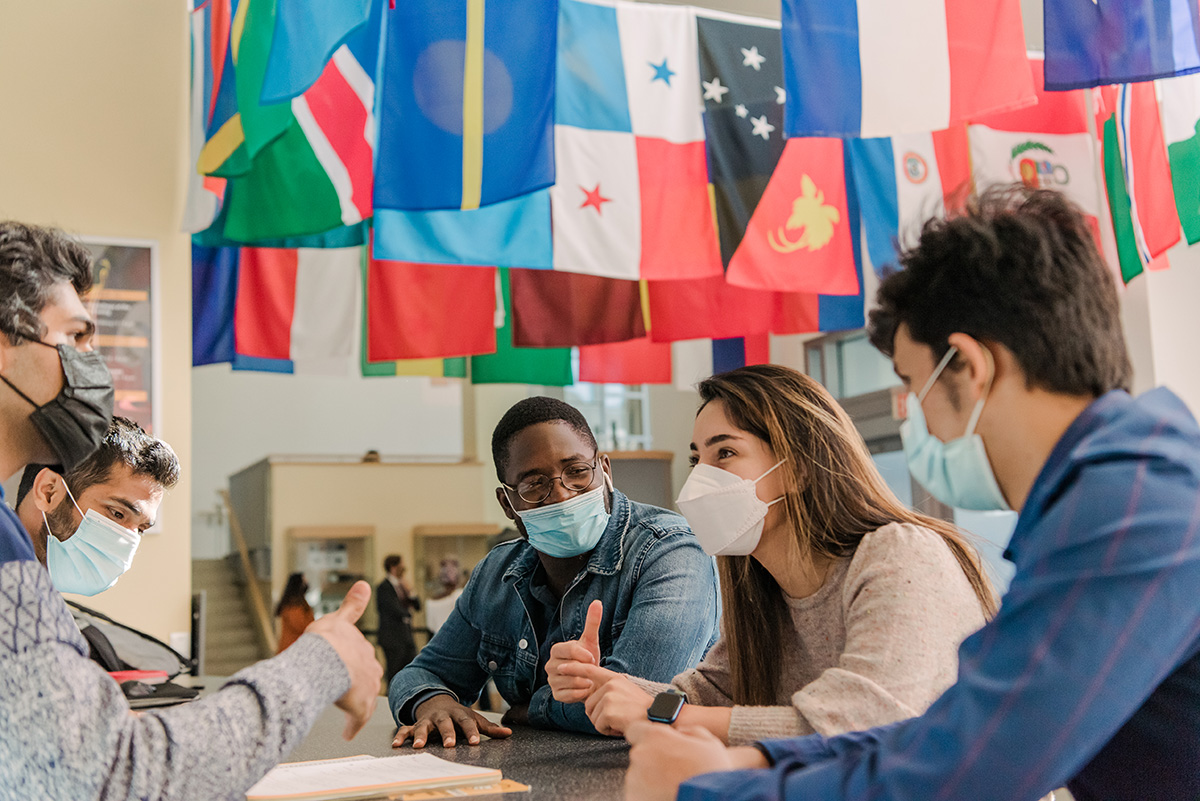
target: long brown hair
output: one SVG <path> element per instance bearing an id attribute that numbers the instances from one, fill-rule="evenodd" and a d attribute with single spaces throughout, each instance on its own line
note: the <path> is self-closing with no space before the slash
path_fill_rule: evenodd
<path id="1" fill-rule="evenodd" d="M 996 596 L 982 569 L 977 552 L 958 529 L 947 522 L 915 512 L 902 504 L 883 480 L 851 419 L 822 385 L 796 370 L 776 365 L 752 365 L 714 376 L 699 384 L 702 407 L 719 400 L 730 423 L 766 442 L 776 458 L 786 460 L 780 468 L 786 493 L 781 504 L 802 553 L 812 557 L 838 558 L 851 556 L 865 535 L 893 521 L 927 527 L 944 538 L 974 590 L 986 617 L 996 613 Z M 782 590 L 769 572 L 751 556 L 718 556 L 723 606 L 722 634 L 730 657 L 733 703 L 740 705 L 771 705 L 777 702 L 783 641 L 791 624 Z"/>

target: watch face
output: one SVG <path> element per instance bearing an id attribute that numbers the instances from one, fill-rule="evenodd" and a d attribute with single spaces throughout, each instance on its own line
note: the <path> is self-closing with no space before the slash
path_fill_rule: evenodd
<path id="1" fill-rule="evenodd" d="M 683 695 L 664 692 L 657 695 L 647 712 L 647 717 L 652 720 L 659 721 L 673 722 L 686 699 Z"/>

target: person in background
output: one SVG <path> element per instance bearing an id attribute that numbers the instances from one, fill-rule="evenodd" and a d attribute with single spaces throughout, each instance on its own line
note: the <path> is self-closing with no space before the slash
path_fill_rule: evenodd
<path id="1" fill-rule="evenodd" d="M 850 417 L 818 382 L 790 368 L 757 364 L 703 380 L 691 447 L 692 471 L 676 502 L 706 552 L 717 556 L 722 592 L 722 637 L 698 667 L 677 675 L 668 686 L 594 665 L 584 642 L 556 644 L 547 670 L 556 700 L 582 702 L 599 732 L 620 735 L 634 722 L 645 720 L 656 694 L 675 689 L 687 697 L 676 718 L 681 726 L 701 726 L 729 744 L 817 732 L 828 735 L 880 725 L 920 714 L 955 680 L 958 645 L 995 611 L 996 600 L 974 549 L 951 524 L 910 511 L 888 489 Z"/>
<path id="2" fill-rule="evenodd" d="M 460 586 L 461 572 L 458 558 L 448 557 L 441 560 L 438 572 L 438 579 L 440 590 L 438 594 L 425 601 L 425 622 L 431 636 L 436 634 L 450 614 L 463 591 Z"/>
<path id="3" fill-rule="evenodd" d="M 98 449 L 68 472 L 60 466 L 30 464 L 23 471 L 16 497 L 16 512 L 31 539 L 36 559 L 48 569 L 55 588 L 62 592 L 91 596 L 110 588 L 130 568 L 144 532 L 154 525 L 165 492 L 176 485 L 181 469 L 174 451 L 165 442 L 146 433 L 136 422 L 115 416 Z"/>
<path id="4" fill-rule="evenodd" d="M 316 622 L 288 652 L 243 670 L 222 689 L 183 706 L 132 713 L 119 685 L 89 658 L 88 645 L 34 550 L 33 539 L 12 509 L 0 503 L 0 679 L 0 799 L 205 798 L 239 797 L 298 744 L 327 705 L 334 702 L 347 713 L 346 738 L 352 737 L 370 718 L 378 694 L 381 671 L 373 649 L 354 625 L 370 600 L 370 587 L 363 581 L 352 587 L 342 608 Z M 31 464 L 60 464 L 68 477 L 100 447 L 112 422 L 113 380 L 93 343 L 95 326 L 79 297 L 93 286 L 89 251 L 54 229 L 0 220 L 0 482 Z M 87 540 L 105 560 L 124 561 L 128 550 L 115 535 Z M 94 507 L 83 516 L 97 518 Z"/>
<path id="5" fill-rule="evenodd" d="M 889 357 L 909 394 L 902 436 L 912 475 L 944 503 L 957 508 L 1019 510 L 1019 517 L 1005 552 L 1016 572 L 996 616 L 960 648 L 958 680 L 920 717 L 851 734 L 765 740 L 752 747 L 728 749 L 712 735 L 643 723 L 630 728 L 631 764 L 625 788 L 628 799 L 791 799 L 800 800 L 1037 799 L 1065 783 L 1076 801 L 1150 801 L 1200 798 L 1200 426 L 1181 400 L 1165 387 L 1131 397 L 1131 370 L 1113 277 L 1098 252 L 1089 219 L 1062 194 L 1017 186 L 987 190 L 959 213 L 926 223 L 916 244 L 901 255 L 903 269 L 882 281 L 868 331 L 873 344 Z"/>
<path id="6" fill-rule="evenodd" d="M 276 653 L 280 653 L 293 644 L 304 632 L 310 623 L 314 623 L 314 613 L 306 598 L 309 589 L 310 588 L 302 572 L 290 574 L 274 613 L 280 620 L 280 631 Z"/>
<path id="7" fill-rule="evenodd" d="M 612 487 L 610 460 L 600 451 L 588 423 L 578 409 L 551 397 L 532 397 L 516 403 L 499 421 L 492 436 L 492 454 L 498 476 L 497 501 L 522 538 L 498 545 L 480 562 L 444 625 L 412 663 L 391 681 L 388 700 L 399 727 L 393 745 L 399 747 L 410 738 L 420 748 L 436 735 L 446 747 L 457 744 L 460 731 L 465 743 L 478 744 L 481 732 L 494 737 L 510 736 L 512 729 L 489 721 L 470 709 L 490 677 L 510 707 L 504 722 L 595 733 L 582 705 L 556 702 L 547 681 L 546 664 L 555 643 L 580 638 L 590 603 L 603 608 L 595 624 L 594 661 L 611 669 L 664 681 L 699 662 L 716 637 L 719 603 L 714 565 L 678 514 L 634 502 Z"/>
<path id="8" fill-rule="evenodd" d="M 390 683 L 393 676 L 411 662 L 417 654 L 412 629 L 412 611 L 420 611 L 421 605 L 405 575 L 406 568 L 401 556 L 393 554 L 386 557 L 383 563 L 386 578 L 377 586 L 376 599 L 378 615 L 378 643 L 384 652 L 386 661 L 385 682 Z"/>

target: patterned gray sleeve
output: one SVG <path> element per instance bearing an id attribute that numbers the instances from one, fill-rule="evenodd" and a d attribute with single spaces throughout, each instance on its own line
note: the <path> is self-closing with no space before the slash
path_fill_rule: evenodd
<path id="1" fill-rule="evenodd" d="M 35 562 L 23 561 L 0 564 L 0 752 L 0 799 L 243 799 L 245 790 L 290 752 L 307 733 L 319 713 L 349 688 L 349 675 L 333 648 L 318 635 L 305 635 L 284 653 L 239 672 L 217 693 L 189 704 L 140 714 L 131 712 L 116 682 L 86 656 L 87 648 L 60 596 L 53 589 L 45 569 Z"/>

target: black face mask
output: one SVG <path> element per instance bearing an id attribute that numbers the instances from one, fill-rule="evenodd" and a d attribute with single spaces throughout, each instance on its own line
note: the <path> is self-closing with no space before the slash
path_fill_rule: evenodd
<path id="1" fill-rule="evenodd" d="M 53 346 L 38 340 L 30 340 L 58 351 L 64 377 L 63 387 L 57 396 L 46 404 L 39 406 L 6 378 L 0 375 L 1 380 L 35 408 L 29 420 L 49 445 L 67 471 L 74 469 L 98 448 L 111 425 L 114 400 L 112 377 L 101 355 L 97 351 L 81 352 L 68 345 Z"/>

